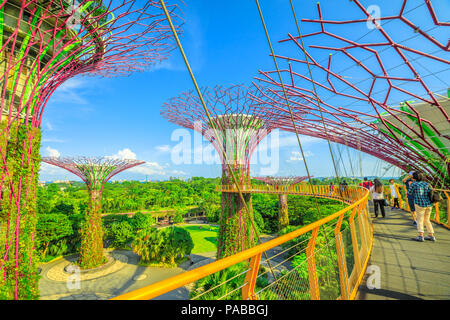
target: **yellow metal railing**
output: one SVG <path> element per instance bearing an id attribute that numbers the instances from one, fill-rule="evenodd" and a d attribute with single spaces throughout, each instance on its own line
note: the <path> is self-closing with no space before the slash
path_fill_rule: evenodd
<path id="1" fill-rule="evenodd" d="M 437 189 L 443 196 L 443 200 L 439 202 L 435 203 L 434 208 L 435 215 L 432 221 L 441 225 L 449 229 L 450 229 L 450 190 Z"/>
<path id="2" fill-rule="evenodd" d="M 355 191 L 358 189 L 353 186 L 341 187 L 337 186 L 331 187 L 326 185 L 322 185 L 296 184 L 298 185 L 285 186 L 263 185 L 245 185 L 241 186 L 241 192 L 246 193 L 288 194 L 290 195 L 315 196 L 322 198 L 335 199 L 347 203 L 352 203 L 360 199 L 358 198 L 361 195 Z M 238 189 L 233 185 L 220 185 L 216 186 L 216 192 L 237 193 Z"/>
<path id="3" fill-rule="evenodd" d="M 349 205 L 343 209 L 310 224 L 236 254 L 114 298 L 120 300 L 152 299 L 187 285 L 195 286 L 209 276 L 219 278 L 219 282 L 206 288 L 200 287 L 192 291 L 190 298 L 197 299 L 278 299 L 354 299 L 359 285 L 364 275 L 372 247 L 373 239 L 373 231 L 371 221 L 369 217 L 367 203 L 369 193 L 365 188 L 351 186 L 331 189 L 327 186 L 315 186 L 301 185 L 288 187 L 250 186 L 241 189 L 242 192 L 261 192 L 315 195 L 320 197 L 340 200 Z M 218 186 L 219 192 L 236 192 L 232 186 Z M 224 279 L 225 271 L 238 266 L 243 267 Z M 271 264 L 271 273 L 267 271 L 268 261 L 262 259 L 265 252 Z M 213 294 L 214 289 L 221 294 Z"/>
<path id="4" fill-rule="evenodd" d="M 431 221 L 450 229 L 450 190 L 442 189 L 435 189 L 440 192 L 443 200 L 434 204 L 434 209 L 432 215 Z M 410 212 L 409 204 L 407 198 L 407 192 L 405 186 L 396 184 L 396 190 L 399 200 L 400 207 L 406 211 Z M 393 206 L 393 200 L 388 186 L 385 186 L 385 194 L 387 198 Z"/>

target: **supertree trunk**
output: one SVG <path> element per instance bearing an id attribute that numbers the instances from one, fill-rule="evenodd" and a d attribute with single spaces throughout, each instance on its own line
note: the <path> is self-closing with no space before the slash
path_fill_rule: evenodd
<path id="1" fill-rule="evenodd" d="M 81 238 L 80 257 L 78 263 L 82 269 L 89 269 L 97 267 L 107 261 L 103 253 L 103 233 L 101 217 L 101 191 L 89 191 L 89 196 L 90 198 L 88 210 L 86 213 L 85 220 L 81 232 Z"/>
<path id="2" fill-rule="evenodd" d="M 44 157 L 42 161 L 65 169 L 79 176 L 86 184 L 89 195 L 89 204 L 81 231 L 81 241 L 79 265 L 82 269 L 88 269 L 95 268 L 107 261 L 103 254 L 103 233 L 101 215 L 101 194 L 105 183 L 115 175 L 125 170 L 144 163 L 144 161 L 129 159 L 97 158 L 88 158 L 84 157 L 74 158 L 60 158 Z"/>
<path id="3" fill-rule="evenodd" d="M 129 74 L 135 71 L 143 71 L 167 58 L 174 45 L 167 31 L 168 27 L 162 13 L 162 7 L 156 2 L 151 1 L 144 3 L 135 0 L 117 1 L 93 1 L 85 0 L 75 1 L 9 0 L 0 2 L 0 158 L 1 166 L 0 197 L 0 298 L 29 299 L 38 297 L 33 254 L 35 211 L 35 191 L 40 163 L 38 153 L 40 146 L 40 127 L 45 106 L 53 92 L 67 80 L 81 74 L 109 77 Z M 175 5 L 170 5 L 171 14 L 175 16 L 178 26 L 179 16 Z"/>
<path id="4" fill-rule="evenodd" d="M 289 176 L 285 177 L 253 177 L 254 179 L 262 181 L 269 185 L 272 185 L 277 187 L 281 187 L 292 186 L 297 184 L 307 179 L 307 176 Z M 287 198 L 287 194 L 279 194 L 279 201 L 278 224 L 278 229 L 279 231 L 290 225 L 289 224 L 289 220 Z"/>
<path id="5" fill-rule="evenodd" d="M 2 272 L 0 276 L 0 299 L 35 299 L 39 297 L 38 290 L 36 256 L 32 254 L 34 247 L 34 241 L 36 218 L 35 213 L 36 205 L 35 200 L 40 160 L 39 152 L 41 139 L 40 129 L 24 124 L 13 124 L 1 139 L 0 144 L 3 159 L 2 164 L 0 188 L 1 193 L 0 218 L 0 268 Z M 7 124 L 2 122 L 0 130 L 4 129 Z"/>
<path id="6" fill-rule="evenodd" d="M 252 215 L 251 195 L 243 189 L 250 184 L 249 172 L 251 156 L 259 144 L 273 129 L 277 128 L 276 123 L 267 121 L 272 116 L 268 113 L 261 113 L 258 117 L 254 116 L 255 110 L 247 88 L 241 85 L 237 85 L 226 88 L 219 86 L 201 89 L 205 104 L 209 110 L 207 113 L 194 91 L 183 93 L 179 96 L 171 99 L 162 106 L 161 115 L 171 122 L 196 131 L 203 135 L 216 149 L 222 164 L 222 184 L 228 186 L 235 186 L 235 182 L 230 171 L 232 171 L 243 191 L 242 198 L 239 194 L 237 188 L 222 195 L 222 200 L 217 257 L 222 258 L 236 253 L 251 247 L 255 245 L 255 231 L 251 223 Z M 246 206 L 243 201 L 247 204 L 249 211 L 247 214 Z"/>
<path id="7" fill-rule="evenodd" d="M 285 194 L 280 194 L 279 197 L 279 203 L 278 222 L 278 229 L 281 230 L 288 226 L 289 224 L 288 206 L 287 201 L 287 195 Z"/>
<path id="8" fill-rule="evenodd" d="M 255 239 L 255 234 L 252 228 L 250 217 L 253 219 L 253 211 L 252 207 L 251 194 L 247 193 L 242 194 L 250 212 L 247 214 L 245 206 L 239 194 L 240 193 L 222 193 L 221 200 L 221 212 L 217 256 L 218 259 L 232 255 L 254 246 L 256 242 Z M 248 184 L 249 176 L 247 169 L 235 167 L 234 173 L 242 189 L 243 185 Z M 233 180 L 225 169 L 222 178 L 222 185 L 233 185 Z"/>

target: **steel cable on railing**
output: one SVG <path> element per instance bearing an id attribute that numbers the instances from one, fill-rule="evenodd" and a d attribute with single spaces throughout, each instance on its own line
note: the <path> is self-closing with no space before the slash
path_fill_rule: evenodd
<path id="1" fill-rule="evenodd" d="M 217 133 L 216 123 L 212 119 L 201 92 L 191 68 L 174 26 L 173 25 L 171 17 L 167 10 L 164 0 L 160 0 L 163 9 L 173 34 L 188 70 L 197 92 L 200 99 L 205 112 L 208 118 L 209 122 L 212 126 L 216 137 L 220 137 Z M 236 187 L 238 191 L 239 196 L 245 208 L 244 212 L 246 213 L 249 220 L 252 228 L 255 233 L 257 239 L 260 244 L 262 243 L 259 234 L 247 203 L 239 186 L 238 181 L 234 173 L 229 162 L 225 151 L 220 143 L 217 145 L 220 149 L 224 160 L 232 177 L 233 182 Z M 273 274 L 273 275 L 275 279 L 275 275 Z M 270 263 L 269 266 L 270 269 Z"/>
<path id="2" fill-rule="evenodd" d="M 234 279 L 246 273 L 250 270 L 248 267 L 247 269 L 225 281 L 215 286 L 200 294 L 192 298 L 191 299 L 191 300 L 195 300 L 204 295 L 220 287 Z M 221 272 L 220 270 L 219 272 Z"/>
<path id="3" fill-rule="evenodd" d="M 302 145 L 299 136 L 297 126 L 295 122 L 294 118 L 285 87 L 283 81 L 278 65 L 274 51 L 266 25 L 264 19 L 262 11 L 258 0 L 255 0 L 259 13 L 260 17 L 265 33 L 272 55 L 272 56 L 278 75 L 283 92 L 284 97 L 286 101 L 289 111 L 290 117 L 296 136 L 297 140 L 304 163 L 306 171 L 308 176 L 308 180 L 312 190 L 313 190 L 314 200 L 315 198 L 316 209 L 318 213 L 320 218 L 322 217 L 315 192 L 314 191 L 312 182 L 311 177 Z"/>

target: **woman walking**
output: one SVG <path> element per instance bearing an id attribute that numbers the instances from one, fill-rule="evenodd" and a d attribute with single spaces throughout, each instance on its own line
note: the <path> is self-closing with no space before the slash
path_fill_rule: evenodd
<path id="1" fill-rule="evenodd" d="M 429 197 L 429 193 L 432 189 L 428 183 L 424 181 L 424 178 L 422 174 L 414 171 L 413 176 L 413 181 L 410 185 L 409 189 L 408 194 L 414 197 L 414 201 L 417 223 L 417 227 L 419 235 L 413 240 L 421 242 L 425 240 L 436 241 L 434 234 L 434 230 L 430 221 L 430 217 L 432 209 L 432 204 Z M 429 236 L 423 237 L 424 231 L 424 224 L 426 228 Z"/>
<path id="2" fill-rule="evenodd" d="M 378 217 L 378 207 L 379 207 L 383 218 L 385 218 L 385 211 L 384 204 L 385 200 L 384 195 L 384 189 L 382 183 L 377 179 L 374 180 L 374 184 L 370 189 L 370 191 L 372 195 L 374 206 L 375 217 Z"/>
<path id="3" fill-rule="evenodd" d="M 391 195 L 393 199 L 393 208 L 392 206 L 391 210 L 399 209 L 400 211 L 399 199 L 397 194 L 397 190 L 396 188 L 394 179 L 391 179 L 390 182 L 390 187 Z"/>

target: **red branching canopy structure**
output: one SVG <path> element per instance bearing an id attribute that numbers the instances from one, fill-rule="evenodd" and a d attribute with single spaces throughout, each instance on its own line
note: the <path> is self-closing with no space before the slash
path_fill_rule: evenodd
<path id="1" fill-rule="evenodd" d="M 103 249 L 103 235 L 101 217 L 101 194 L 105 183 L 115 175 L 125 170 L 146 163 L 143 161 L 138 160 L 107 158 L 89 158 L 85 157 L 69 158 L 65 158 L 43 157 L 42 161 L 55 166 L 68 170 L 79 177 L 86 183 L 90 199 L 88 211 L 86 213 L 86 217 L 81 234 L 82 234 L 79 265 L 83 268 L 93 268 L 99 266 L 104 262 Z"/>
<path id="2" fill-rule="evenodd" d="M 145 163 L 145 161 L 130 159 L 120 159 L 108 157 L 103 158 L 99 157 L 91 158 L 93 157 L 43 157 L 41 161 L 67 170 L 81 178 L 85 182 L 89 192 L 97 191 L 101 192 L 103 190 L 104 184 L 114 176 L 128 169 Z"/>
<path id="3" fill-rule="evenodd" d="M 0 158 L 1 166 L 0 191 L 0 275 L 0 299 L 34 299 L 38 297 L 37 272 L 34 250 L 36 217 L 35 212 L 35 197 L 40 158 L 40 127 L 44 109 L 54 91 L 67 80 L 78 75 L 87 75 L 109 77 L 127 75 L 135 71 L 144 71 L 166 58 L 175 47 L 170 28 L 159 1 L 118 0 L 95 1 L 55 0 L 0 0 Z M 182 22 L 180 9 L 172 3 L 168 9 L 178 29 Z"/>
<path id="4" fill-rule="evenodd" d="M 240 184 L 250 184 L 250 159 L 259 142 L 271 132 L 276 126 L 276 122 L 268 121 L 270 116 L 260 113 L 258 117 L 254 115 L 254 109 L 246 87 L 238 85 L 227 88 L 220 86 L 212 88 L 205 88 L 201 90 L 207 107 L 209 111 L 209 118 L 197 94 L 192 91 L 184 93 L 177 97 L 173 98 L 162 106 L 161 115 L 171 122 L 198 132 L 208 139 L 218 152 L 222 162 L 222 183 L 227 186 L 234 183 L 231 174 L 235 176 Z M 244 203 L 238 193 L 222 193 L 222 209 L 219 234 L 218 257 L 224 257 L 241 251 L 255 244 L 254 237 Z M 243 194 L 244 200 L 251 209 L 251 195 Z M 233 173 L 228 172 L 230 167 Z"/>
<path id="5" fill-rule="evenodd" d="M 269 176 L 265 177 L 254 177 L 252 178 L 263 182 L 269 185 L 280 186 L 289 186 L 297 184 L 308 179 L 308 176 L 302 176 L 298 177 L 296 176 L 278 177 L 274 177 Z"/>
<path id="6" fill-rule="evenodd" d="M 261 112 L 256 116 L 247 88 L 241 84 L 227 88 L 220 86 L 202 89 L 202 93 L 211 118 L 212 124 L 205 112 L 198 96 L 194 91 L 187 92 L 171 99 L 162 106 L 161 115 L 170 121 L 183 127 L 192 129 L 203 135 L 216 149 L 222 162 L 222 167 L 224 172 L 228 171 L 227 161 L 233 169 L 238 170 L 248 178 L 249 174 L 250 158 L 261 140 L 277 127 L 275 122 L 267 120 L 271 117 Z"/>
<path id="7" fill-rule="evenodd" d="M 380 2 L 381 12 L 393 11 L 391 15 L 375 16 L 359 0 L 349 1 L 339 1 L 340 11 L 323 9 L 317 3 L 318 19 L 302 19 L 302 28 L 311 28 L 301 37 L 297 34 L 288 34 L 287 38 L 280 41 L 282 48 L 286 53 L 276 55 L 283 81 L 279 80 L 277 70 L 261 72 L 255 84 L 258 93 L 252 96 L 256 104 L 261 105 L 284 130 L 295 131 L 289 107 L 291 107 L 298 133 L 325 139 L 365 152 L 405 170 L 418 170 L 427 174 L 434 184 L 450 186 L 450 101 L 447 91 L 449 87 L 449 22 L 441 22 L 429 0 L 388 2 L 384 7 Z M 342 19 L 342 12 L 347 17 L 355 14 L 355 19 Z M 333 20 L 329 17 L 340 13 L 340 18 Z"/>

